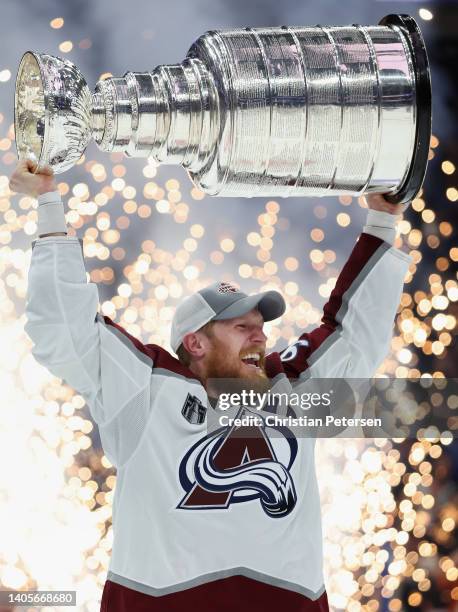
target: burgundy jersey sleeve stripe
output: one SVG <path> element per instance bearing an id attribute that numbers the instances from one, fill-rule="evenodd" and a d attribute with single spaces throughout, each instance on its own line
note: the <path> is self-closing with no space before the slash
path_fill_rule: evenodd
<path id="1" fill-rule="evenodd" d="M 189 379 L 198 380 L 197 376 L 187 367 L 181 364 L 179 360 L 171 355 L 167 350 L 160 346 L 155 344 L 143 344 L 140 340 L 133 336 L 120 325 L 116 323 L 109 317 L 105 315 L 103 318 L 106 325 L 111 327 L 112 330 L 116 330 L 117 334 L 123 336 L 139 351 L 148 357 L 151 361 L 152 368 L 158 373 L 160 369 L 165 373 L 174 374 Z"/>
<path id="2" fill-rule="evenodd" d="M 345 362 L 352 358 L 354 363 L 359 365 L 353 374 L 360 377 L 370 377 L 379 361 L 390 338 L 394 316 L 398 305 L 405 272 L 410 258 L 400 251 L 392 247 L 380 238 L 367 233 L 362 233 L 355 245 L 337 280 L 336 284 L 324 308 L 320 326 L 309 332 L 302 333 L 295 343 L 280 353 L 283 369 L 289 378 L 297 378 L 323 355 L 325 351 L 333 350 L 339 354 L 340 364 L 331 375 L 342 375 L 345 370 Z M 373 326 L 379 326 L 380 332 L 378 336 L 369 332 Z M 356 354 L 362 352 L 363 348 L 367 351 L 368 358 Z"/>
<path id="3" fill-rule="evenodd" d="M 322 326 L 331 333 L 338 326 L 338 321 L 336 317 L 342 305 L 343 296 L 355 281 L 360 273 L 378 249 L 384 245 L 388 246 L 384 241 L 377 237 L 370 234 L 362 233 L 355 245 L 351 253 L 349 258 L 340 273 L 335 286 L 328 301 L 323 308 Z M 317 345 L 321 344 L 319 333 L 318 335 Z"/>

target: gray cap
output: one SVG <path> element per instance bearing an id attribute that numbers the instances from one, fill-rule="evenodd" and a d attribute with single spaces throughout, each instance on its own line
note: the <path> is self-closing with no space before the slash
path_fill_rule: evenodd
<path id="1" fill-rule="evenodd" d="M 188 297 L 177 306 L 172 322 L 170 345 L 175 352 L 180 346 L 185 335 L 198 330 L 211 320 L 224 320 L 239 317 L 257 307 L 265 321 L 270 321 L 279 317 L 284 313 L 286 306 L 283 296 L 278 292 L 273 290 L 249 296 L 228 282 L 216 282 L 204 288 Z"/>

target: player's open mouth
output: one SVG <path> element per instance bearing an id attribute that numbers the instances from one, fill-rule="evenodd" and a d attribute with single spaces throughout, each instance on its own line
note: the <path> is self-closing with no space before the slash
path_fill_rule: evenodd
<path id="1" fill-rule="evenodd" d="M 255 352 L 251 352 L 241 357 L 241 359 L 244 364 L 253 368 L 259 369 L 260 367 L 261 356 L 260 354 Z"/>

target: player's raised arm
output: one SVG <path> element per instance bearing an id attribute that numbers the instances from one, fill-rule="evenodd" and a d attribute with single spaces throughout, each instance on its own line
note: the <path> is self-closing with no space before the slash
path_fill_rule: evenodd
<path id="1" fill-rule="evenodd" d="M 395 315 L 401 298 L 405 275 L 411 262 L 410 256 L 393 246 L 396 230 L 396 224 L 403 210 L 403 205 L 392 205 L 379 194 L 365 195 L 369 208 L 365 226 L 338 278 L 335 286 L 324 308 L 320 326 L 310 332 L 302 334 L 296 343 L 280 354 L 289 377 L 298 378 L 307 370 L 307 375 L 326 378 L 335 377 L 370 378 L 389 352 Z"/>
<path id="2" fill-rule="evenodd" d="M 75 236 L 68 236 L 63 205 L 52 174 L 32 174 L 33 163 L 19 162 L 10 180 L 10 189 L 38 198 L 38 238 L 32 242 L 32 253 L 28 281 L 25 330 L 33 342 L 32 353 L 37 361 L 44 366 L 54 375 L 64 380 L 84 397 L 99 428 L 104 449 L 112 464 L 121 465 L 135 448 L 148 414 L 152 360 L 147 347 L 98 312 L 99 297 L 97 285 L 87 280 L 83 254 L 83 242 Z"/>

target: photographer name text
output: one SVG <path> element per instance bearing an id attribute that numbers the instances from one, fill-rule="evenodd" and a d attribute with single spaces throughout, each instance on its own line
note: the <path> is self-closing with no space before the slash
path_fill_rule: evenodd
<path id="1" fill-rule="evenodd" d="M 328 415 L 324 418 L 319 417 L 313 418 L 305 416 L 294 417 L 288 416 L 270 415 L 263 417 L 252 414 L 247 414 L 241 417 L 231 417 L 228 415 L 223 415 L 218 418 L 220 426 L 251 427 L 259 427 L 263 426 L 272 427 L 332 427 L 382 427 L 382 419 L 378 418 L 350 417 L 336 417 L 332 415 Z"/>

